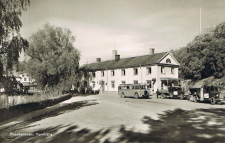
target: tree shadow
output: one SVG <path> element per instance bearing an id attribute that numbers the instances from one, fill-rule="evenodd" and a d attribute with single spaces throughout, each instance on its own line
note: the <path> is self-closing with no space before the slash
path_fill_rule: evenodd
<path id="1" fill-rule="evenodd" d="M 69 105 L 65 106 L 64 107 L 59 109 L 43 115 L 33 118 L 28 122 L 33 122 L 45 119 L 46 118 L 53 117 L 69 112 L 80 109 L 81 108 L 94 105 L 99 104 L 97 101 L 98 100 L 90 100 L 88 101 L 80 101 L 76 102 L 78 101 L 71 103 L 65 103 L 63 104 L 67 104 Z"/>
<path id="2" fill-rule="evenodd" d="M 158 119 L 154 119 L 150 117 L 145 116 L 142 120 L 144 124 L 148 125 L 148 131 L 143 133 L 143 132 L 138 131 L 133 128 L 129 128 L 124 125 L 119 126 L 116 131 L 119 136 L 113 140 L 110 138 L 113 138 L 115 134 L 113 132 L 115 128 L 112 127 L 93 131 L 87 128 L 81 128 L 77 125 L 60 125 L 43 129 L 30 133 L 34 136 L 11 136 L 6 140 L 1 140 L 0 136 L 0 141 L 6 142 L 9 140 L 15 142 L 39 142 L 60 143 L 64 142 L 87 143 L 97 143 L 101 142 L 108 143 L 118 143 L 122 142 L 127 143 L 131 142 L 146 143 L 150 142 L 152 143 L 156 142 L 165 143 L 179 143 L 183 142 L 192 143 L 204 143 L 209 142 L 211 143 L 216 142 L 218 143 L 225 142 L 225 122 L 224 118 L 225 114 L 225 109 L 220 108 L 218 109 L 199 109 L 188 111 L 180 109 L 170 110 L 165 111 L 164 113 L 160 114 Z"/>
<path id="3" fill-rule="evenodd" d="M 164 112 L 163 114 L 159 114 L 159 119 L 156 120 L 146 116 L 143 119 L 143 123 L 149 125 L 149 129 L 148 133 L 133 132 L 133 130 L 127 130 L 125 126 L 121 126 L 120 131 L 121 137 L 115 142 L 169 142 L 174 143 L 182 142 L 199 143 L 212 142 L 210 143 L 217 142 L 225 142 L 225 119 L 224 121 L 225 113 L 225 109 L 219 108 L 221 109 L 199 109 L 190 111 L 186 111 L 181 109 L 177 109 L 173 111 L 169 110 Z"/>
<path id="4" fill-rule="evenodd" d="M 26 133 L 30 135 L 24 136 L 16 136 L 17 133 L 12 134 L 5 138 L 4 139 L 0 137 L 0 141 L 3 142 L 34 142 L 53 143 L 69 143 L 73 142 L 78 143 L 90 143 L 88 142 L 97 143 L 102 142 L 101 139 L 105 136 L 110 133 L 110 129 L 102 130 L 104 129 L 93 132 L 90 131 L 92 130 L 85 128 L 80 128 L 76 125 L 68 125 L 64 126 L 62 125 L 58 125 L 58 126 L 42 129 L 36 132 L 28 133 Z M 106 140 L 103 142 L 107 142 L 107 138 Z"/>
<path id="5" fill-rule="evenodd" d="M 80 128 L 76 125 L 63 125 L 63 124 L 56 126 L 51 127 L 32 132 L 23 132 L 23 130 L 34 126 L 30 126 L 31 123 L 36 122 L 42 120 L 46 118 L 58 116 L 61 114 L 67 113 L 85 107 L 94 105 L 99 104 L 96 100 L 90 100 L 88 101 L 82 101 L 76 102 L 72 104 L 70 103 L 69 105 L 52 112 L 31 119 L 21 124 L 16 125 L 9 127 L 3 129 L 5 130 L 0 130 L 0 142 L 50 142 L 54 143 L 71 142 L 83 142 L 85 136 L 85 142 L 88 140 L 92 140 L 92 138 L 98 135 L 100 131 L 92 133 L 89 129 L 82 129 Z M 73 130 L 78 130 L 74 133 Z M 105 135 L 104 131 L 102 134 Z M 64 103 L 67 104 L 69 103 Z"/>

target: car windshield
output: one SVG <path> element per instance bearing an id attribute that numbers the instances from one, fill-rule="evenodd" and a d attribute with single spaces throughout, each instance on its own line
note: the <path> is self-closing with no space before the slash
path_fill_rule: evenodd
<path id="1" fill-rule="evenodd" d="M 215 91 L 219 91 L 219 88 L 217 87 L 210 86 L 206 86 L 204 89 L 205 92 L 209 92 L 212 91 L 210 92 Z"/>
<path id="2" fill-rule="evenodd" d="M 201 89 L 199 88 L 191 88 L 189 89 L 192 94 L 195 92 L 197 92 Z"/>

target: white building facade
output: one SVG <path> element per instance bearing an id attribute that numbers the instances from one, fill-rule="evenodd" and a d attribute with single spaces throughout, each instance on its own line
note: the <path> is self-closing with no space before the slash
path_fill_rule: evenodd
<path id="1" fill-rule="evenodd" d="M 22 83 L 30 82 L 34 82 L 35 80 L 30 77 L 27 73 L 14 73 L 14 75 L 16 78 L 16 80 Z"/>
<path id="2" fill-rule="evenodd" d="M 87 82 L 94 91 L 102 91 L 100 92 L 109 91 L 118 91 L 119 84 L 123 84 L 138 83 L 146 85 L 153 94 L 159 89 L 163 88 L 164 84 L 168 84 L 168 82 L 175 84 L 179 84 L 174 82 L 178 79 L 178 69 L 180 64 L 178 62 L 170 52 L 154 53 L 154 49 L 150 49 L 150 54 L 148 55 L 141 56 L 128 58 L 120 59 L 120 55 L 117 55 L 117 51 L 113 50 L 113 56 L 111 56 L 116 58 L 109 61 L 105 61 L 101 62 L 100 58 L 97 59 L 96 63 L 84 64 L 81 68 L 85 69 L 91 76 Z"/>

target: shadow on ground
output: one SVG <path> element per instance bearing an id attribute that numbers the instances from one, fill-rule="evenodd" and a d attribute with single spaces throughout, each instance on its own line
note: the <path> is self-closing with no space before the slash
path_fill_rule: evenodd
<path id="1" fill-rule="evenodd" d="M 57 110 L 41 116 L 39 116 L 35 118 L 31 119 L 31 122 L 42 120 L 42 119 L 51 117 L 58 116 L 58 115 L 66 113 L 72 111 L 77 110 L 84 107 L 89 106 L 95 105 L 100 103 L 97 102 L 97 100 L 91 100 L 87 101 L 80 101 L 72 103 L 63 103 L 65 104 L 69 104 L 64 107 Z"/>
<path id="2" fill-rule="evenodd" d="M 106 143 L 111 142 L 115 143 L 122 142 L 126 143 L 129 142 L 158 142 L 167 143 L 165 142 L 176 143 L 184 142 L 193 143 L 204 143 L 209 142 L 211 143 L 216 142 L 218 143 L 225 142 L 225 109 L 219 108 L 221 109 L 200 109 L 189 111 L 178 109 L 165 111 L 163 114 L 159 114 L 159 119 L 153 119 L 147 116 L 143 118 L 143 123 L 149 125 L 149 129 L 146 133 L 136 132 L 135 133 L 135 129 L 129 129 L 122 125 L 118 128 L 117 134 L 120 136 L 114 140 L 109 139 L 115 135 L 112 132 L 112 128 L 99 130 L 100 131 L 92 131 L 86 128 L 82 129 L 76 125 L 72 125 L 64 126 L 62 125 L 44 129 L 31 133 L 35 136 L 29 137 L 14 137 L 10 136 L 13 142 L 17 141 L 26 142 L 48 142 L 53 143 L 72 142 L 81 143 L 94 142 L 92 143 L 104 142 Z M 48 133 L 50 136 L 37 136 L 42 133 Z M 3 137 L 1 141 L 7 141 L 11 142 L 11 139 L 3 140 Z"/>
<path id="3" fill-rule="evenodd" d="M 164 114 L 160 114 L 158 120 L 155 120 L 147 116 L 143 118 L 143 123 L 148 124 L 149 126 L 149 132 L 145 134 L 135 132 L 131 130 L 127 130 L 123 125 L 120 130 L 121 137 L 116 142 L 174 142 L 189 142 L 193 143 L 206 142 L 225 142 L 225 119 L 224 121 L 225 113 L 225 109 L 199 109 L 190 111 L 186 111 L 181 109 L 177 109 L 173 111 L 165 111 Z"/>
<path id="4" fill-rule="evenodd" d="M 41 115 L 37 117 L 33 118 L 22 123 L 13 125 L 14 126 L 9 126 L 0 130 L 0 143 L 3 142 L 16 142 L 22 139 L 27 138 L 22 142 L 31 142 L 27 140 L 29 140 L 32 138 L 36 140 L 43 138 L 43 136 L 36 135 L 36 133 L 30 133 L 34 135 L 35 136 L 28 136 L 28 134 L 27 133 L 23 134 L 21 134 L 21 130 L 31 127 L 30 124 L 34 122 L 39 121 L 46 118 L 57 116 L 61 114 L 69 112 L 80 109 L 81 108 L 98 104 L 99 103 L 95 100 L 90 100 L 88 101 L 82 101 L 71 103 L 65 103 L 63 104 L 68 104 L 64 106 L 64 107 L 57 110 L 51 112 L 47 114 Z M 62 128 L 64 126 L 58 126 L 52 128 L 44 129 L 44 131 L 50 130 L 54 130 L 57 131 L 57 130 Z M 65 118 L 65 122 L 66 124 L 66 120 Z M 44 136 L 45 138 L 45 135 Z"/>

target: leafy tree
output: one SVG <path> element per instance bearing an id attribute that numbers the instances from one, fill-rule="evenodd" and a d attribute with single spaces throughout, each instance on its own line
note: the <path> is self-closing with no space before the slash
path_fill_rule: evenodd
<path id="1" fill-rule="evenodd" d="M 181 64 L 180 70 L 180 74 L 182 74 L 184 78 L 188 78 L 192 79 L 197 80 L 213 76 L 217 78 L 221 78 L 221 77 L 225 76 L 225 23 L 221 23 L 214 28 L 210 28 L 209 30 L 203 32 L 203 34 L 196 36 L 192 42 L 188 44 L 187 45 L 187 46 L 178 50 L 172 50 L 172 52 Z"/>
<path id="2" fill-rule="evenodd" d="M 27 71 L 26 67 L 27 69 L 27 64 L 26 60 L 24 61 L 19 61 L 17 69 L 17 71 L 22 72 L 26 72 Z"/>
<path id="3" fill-rule="evenodd" d="M 30 46 L 26 51 L 26 53 L 30 58 L 27 64 L 27 68 L 29 73 L 34 76 L 34 78 L 38 83 L 42 89 L 58 90 L 62 91 L 71 89 L 72 85 L 76 83 L 79 78 L 78 73 L 80 56 L 80 52 L 75 48 L 74 49 L 73 43 L 75 39 L 70 30 L 66 29 L 63 29 L 59 27 L 52 26 L 49 24 L 45 24 L 42 29 L 33 34 L 29 39 Z"/>
<path id="4" fill-rule="evenodd" d="M 30 3 L 30 0 L 0 0 L 0 77 L 1 85 L 5 85 L 2 87 L 5 89 L 6 93 L 13 93 L 13 89 L 15 81 L 14 77 L 10 77 L 10 76 L 15 66 L 16 68 L 18 64 L 19 52 L 23 49 L 25 50 L 28 46 L 28 41 L 20 36 L 20 28 L 22 27 L 22 23 L 20 19 L 22 12 L 26 10 Z"/>
<path id="5" fill-rule="evenodd" d="M 29 6 L 30 2 L 29 0 L 1 0 L 0 3 L 0 57 L 0 70 L 1 77 L 4 72 L 7 76 L 8 72 L 9 72 L 13 70 L 13 66 L 18 64 L 19 52 L 27 47 L 28 47 L 28 42 L 20 36 L 20 29 L 22 26 L 22 22 L 20 21 L 20 17 L 22 13 L 22 11 L 26 10 L 27 6 Z"/>

